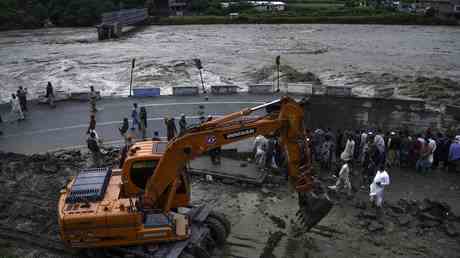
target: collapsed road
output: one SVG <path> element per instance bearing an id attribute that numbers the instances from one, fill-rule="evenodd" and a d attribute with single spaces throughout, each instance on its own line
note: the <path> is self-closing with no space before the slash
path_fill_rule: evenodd
<path id="1" fill-rule="evenodd" d="M 359 191 L 353 200 L 340 197 L 334 199 L 336 204 L 330 214 L 307 234 L 296 219 L 296 201 L 292 194 L 285 188 L 286 181 L 275 172 L 271 172 L 262 186 L 216 179 L 211 182 L 201 175 L 192 178 L 192 202 L 211 203 L 218 210 L 226 214 L 232 225 L 232 232 L 225 247 L 212 257 L 373 257 L 377 256 L 394 257 L 458 257 L 460 238 L 459 204 L 460 188 L 460 180 L 458 176 L 441 172 L 435 175 L 423 176 L 415 175 L 414 172 L 394 169 L 392 174 L 394 183 L 387 193 L 388 203 L 385 209 L 385 219 L 383 223 L 376 223 L 373 219 L 375 215 L 367 202 L 367 194 Z M 79 151 L 63 151 L 47 154 L 24 155 L 9 153 L 1 153 L 0 186 L 3 190 L 1 197 L 0 219 L 3 226 L 0 229 L 0 253 L 13 257 L 72 257 L 76 254 L 60 245 L 56 220 L 56 199 L 60 189 L 69 176 L 76 175 L 81 168 L 88 167 L 90 163 L 88 155 Z M 103 165 L 113 165 L 118 154 L 117 150 L 109 149 Z M 409 181 L 413 185 L 424 185 L 424 188 L 407 188 Z M 325 173 L 324 180 L 328 180 Z"/>

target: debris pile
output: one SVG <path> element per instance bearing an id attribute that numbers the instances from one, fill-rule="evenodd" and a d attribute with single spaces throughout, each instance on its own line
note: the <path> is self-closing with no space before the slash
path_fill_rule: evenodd
<path id="1" fill-rule="evenodd" d="M 456 216 L 451 210 L 451 208 L 448 204 L 428 199 L 424 199 L 423 201 L 416 201 L 401 199 L 396 203 L 386 203 L 384 211 L 387 218 L 396 225 L 406 228 L 416 228 L 417 234 L 421 235 L 431 230 L 438 230 L 444 232 L 447 236 L 452 237 L 460 236 L 460 217 Z M 361 201 L 357 201 L 354 206 L 363 210 L 357 215 L 360 220 L 359 224 L 367 229 L 371 232 L 379 231 L 384 229 L 384 223 L 377 220 L 376 214 L 369 206 L 369 208 Z"/>

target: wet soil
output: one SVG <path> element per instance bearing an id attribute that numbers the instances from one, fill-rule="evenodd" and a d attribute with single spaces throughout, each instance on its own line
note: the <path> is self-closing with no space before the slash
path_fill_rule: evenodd
<path id="1" fill-rule="evenodd" d="M 242 183 L 226 184 L 217 180 L 210 182 L 201 177 L 193 177 L 192 188 L 192 199 L 194 203 L 210 203 L 219 211 L 224 212 L 232 223 L 232 232 L 227 241 L 227 245 L 215 253 L 212 257 L 277 257 L 281 258 L 328 257 L 457 257 L 460 250 L 460 219 L 454 214 L 460 214 L 460 175 L 437 170 L 428 175 L 419 175 L 411 170 L 389 169 L 393 184 L 386 189 L 386 204 L 382 221 L 376 221 L 374 209 L 369 206 L 366 187 L 357 191 L 352 199 L 340 194 L 332 194 L 335 205 L 330 214 L 309 232 L 305 232 L 302 225 L 296 218 L 297 204 L 297 195 L 288 190 L 287 184 L 281 176 L 271 176 L 262 188 Z M 75 257 L 76 253 L 60 246 L 56 216 L 56 206 L 59 190 L 66 182 L 69 176 L 76 174 L 79 169 L 89 166 L 88 155 L 77 151 L 28 156 L 8 153 L 0 153 L 0 186 L 2 190 L 0 197 L 0 254 L 13 257 Z M 321 171 L 321 177 L 326 184 L 334 182 L 328 171 Z M 111 165 L 117 151 L 110 150 L 104 164 Z"/>

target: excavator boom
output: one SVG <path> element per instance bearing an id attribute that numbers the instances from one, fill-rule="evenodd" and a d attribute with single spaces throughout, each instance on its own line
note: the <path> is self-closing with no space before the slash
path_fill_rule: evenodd
<path id="1" fill-rule="evenodd" d="M 170 195 L 175 193 L 170 189 L 176 186 L 181 170 L 185 165 L 187 161 L 191 160 L 214 148 L 260 135 L 270 135 L 278 137 L 287 154 L 288 164 L 288 172 L 291 182 L 295 182 L 295 188 L 299 193 L 300 214 L 305 223 L 310 228 L 329 212 L 332 205 L 328 198 L 322 194 L 320 198 L 311 195 L 314 188 L 311 168 L 309 144 L 304 125 L 304 107 L 289 97 L 284 98 L 255 107 L 230 114 L 214 120 L 209 121 L 191 129 L 173 140 L 169 143 L 154 173 L 147 182 L 144 195 L 144 208 L 170 209 L 170 202 L 159 202 L 166 191 Z M 255 118 L 248 117 L 261 109 L 272 110 L 268 114 Z M 170 200 L 175 198 L 169 196 Z M 322 204 L 318 206 L 318 202 Z"/>

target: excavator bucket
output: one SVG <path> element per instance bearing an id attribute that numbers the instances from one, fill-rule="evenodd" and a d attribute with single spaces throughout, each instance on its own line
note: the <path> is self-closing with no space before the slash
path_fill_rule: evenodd
<path id="1" fill-rule="evenodd" d="M 333 205 L 329 198 L 325 193 L 317 195 L 313 192 L 299 192 L 298 200 L 299 202 L 299 209 L 297 214 L 299 218 L 305 227 L 306 231 L 310 230 L 313 227 L 317 224 L 328 214 L 331 209 Z"/>
<path id="2" fill-rule="evenodd" d="M 299 211 L 298 209 L 297 215 L 302 223 L 304 224 L 306 232 L 317 224 L 329 213 L 333 206 L 332 202 L 325 191 L 323 189 L 321 182 L 317 181 L 313 181 L 313 177 L 309 174 L 304 174 L 298 179 L 296 189 L 298 193 Z"/>

